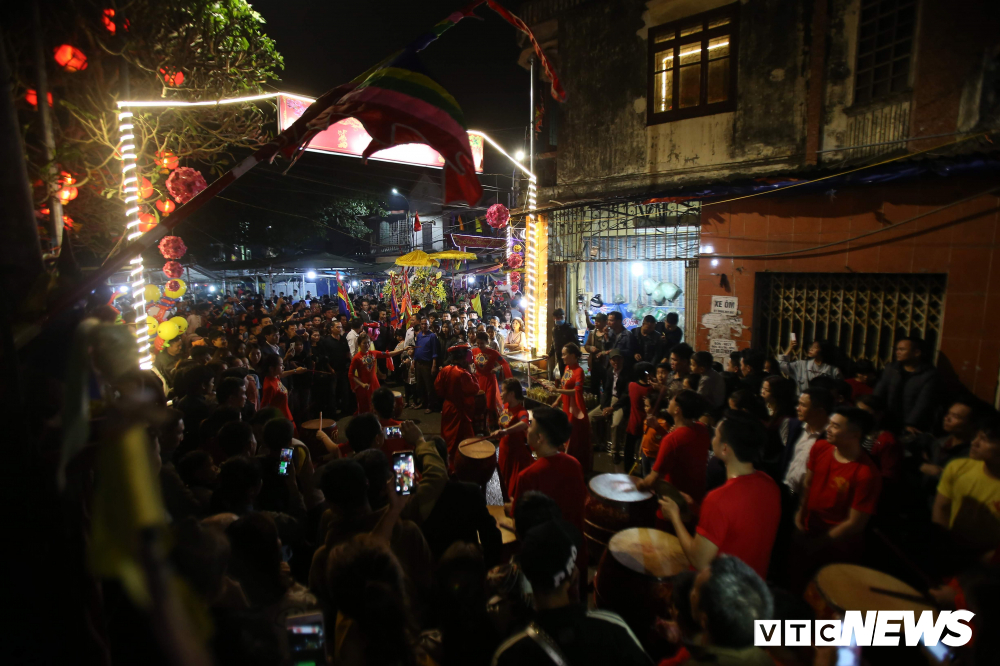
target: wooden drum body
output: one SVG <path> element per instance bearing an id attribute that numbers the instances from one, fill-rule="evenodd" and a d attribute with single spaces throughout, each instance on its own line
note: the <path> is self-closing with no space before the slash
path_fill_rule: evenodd
<path id="1" fill-rule="evenodd" d="M 320 419 L 315 419 L 303 422 L 300 427 L 300 434 L 304 443 L 308 448 L 314 460 L 316 460 L 330 452 L 326 448 L 317 438 L 317 431 L 322 429 L 327 436 L 335 443 L 338 437 L 338 429 L 337 422 L 333 419 L 322 418 L 322 423 Z"/>
<path id="2" fill-rule="evenodd" d="M 489 482 L 497 468 L 497 447 L 492 442 L 478 438 L 465 439 L 459 445 L 455 463 L 455 476 L 460 480 L 476 483 L 484 487 Z"/>
<path id="3" fill-rule="evenodd" d="M 589 484 L 589 493 L 585 504 L 584 523 L 584 532 L 592 562 L 598 562 L 608 543 L 615 534 L 623 530 L 634 527 L 652 527 L 655 523 L 658 504 L 653 493 L 636 489 L 633 478 L 626 474 L 602 474 L 592 478 Z"/>
<path id="4" fill-rule="evenodd" d="M 690 567 L 677 537 L 652 528 L 638 527 L 624 530 L 612 537 L 601 559 L 594 582 L 596 607 L 615 611 L 627 622 L 651 655 L 662 655 L 670 649 L 653 629 L 657 618 L 670 618 L 673 587 L 672 577 Z"/>
<path id="5" fill-rule="evenodd" d="M 398 391 L 393 391 L 394 397 L 393 419 L 399 421 L 403 420 L 402 418 L 405 405 L 404 394 Z"/>
<path id="6" fill-rule="evenodd" d="M 904 582 L 888 574 L 854 564 L 831 564 L 820 569 L 809 584 L 804 594 L 805 599 L 815 611 L 817 619 L 843 619 L 845 611 L 856 610 L 864 612 L 877 610 L 896 611 L 912 611 L 918 615 L 925 610 L 936 610 L 933 606 L 922 602 L 920 592 Z M 894 594 L 912 598 L 901 598 Z"/>

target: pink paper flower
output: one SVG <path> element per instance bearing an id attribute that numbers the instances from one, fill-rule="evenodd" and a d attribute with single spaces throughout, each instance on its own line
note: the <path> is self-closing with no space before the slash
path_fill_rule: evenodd
<path id="1" fill-rule="evenodd" d="M 179 290 L 181 285 L 179 281 L 175 280 L 170 280 L 165 286 L 165 290 L 171 292 L 175 292 Z"/>
<path id="2" fill-rule="evenodd" d="M 178 259 L 184 256 L 187 250 L 186 246 L 181 238 L 177 236 L 165 236 L 160 242 L 158 246 L 162 256 L 168 259 Z"/>
<path id="3" fill-rule="evenodd" d="M 188 167 L 179 167 L 172 172 L 166 181 L 166 187 L 170 195 L 180 204 L 184 204 L 193 198 L 202 191 L 207 188 L 207 183 L 202 175 L 195 169 Z"/>
<path id="4" fill-rule="evenodd" d="M 179 262 L 173 261 L 169 261 L 164 264 L 163 271 L 168 278 L 174 279 L 183 277 L 183 267 Z"/>
<path id="5" fill-rule="evenodd" d="M 486 214 L 486 218 L 489 225 L 496 229 L 502 229 L 507 225 L 510 216 L 507 207 L 502 204 L 498 203 L 489 207 Z"/>

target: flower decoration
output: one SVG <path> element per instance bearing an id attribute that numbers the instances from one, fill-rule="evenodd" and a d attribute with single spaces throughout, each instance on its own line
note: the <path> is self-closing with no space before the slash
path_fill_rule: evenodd
<path id="1" fill-rule="evenodd" d="M 498 203 L 489 207 L 486 214 L 486 218 L 489 225 L 496 229 L 502 229 L 507 225 L 510 216 L 507 207 L 502 204 Z"/>
<path id="2" fill-rule="evenodd" d="M 178 259 L 184 256 L 187 250 L 186 246 L 181 238 L 177 236 L 165 236 L 160 242 L 158 246 L 162 256 L 168 259 Z"/>
<path id="3" fill-rule="evenodd" d="M 179 203 L 183 205 L 207 188 L 207 183 L 202 175 L 195 169 L 188 167 L 181 167 L 174 170 L 166 180 L 166 187 L 170 195 Z"/>
<path id="4" fill-rule="evenodd" d="M 508 266 L 512 269 L 517 269 L 523 265 L 523 254 L 515 253 L 510 255 L 507 259 Z"/>
<path id="5" fill-rule="evenodd" d="M 185 77 L 182 71 L 180 71 L 173 67 L 167 66 L 158 70 L 160 72 L 166 85 L 172 87 L 177 87 L 182 85 Z"/>
<path id="6" fill-rule="evenodd" d="M 164 294 L 169 297 L 175 299 L 179 299 L 186 291 L 186 285 L 183 280 L 175 279 L 168 282 L 165 286 Z"/>
<path id="7" fill-rule="evenodd" d="M 163 271 L 167 277 L 172 279 L 181 278 L 183 274 L 183 267 L 179 262 L 173 261 L 169 261 L 164 264 Z"/>
<path id="8" fill-rule="evenodd" d="M 513 251 L 516 252 L 521 252 L 523 248 L 521 244 L 515 244 L 513 247 Z"/>

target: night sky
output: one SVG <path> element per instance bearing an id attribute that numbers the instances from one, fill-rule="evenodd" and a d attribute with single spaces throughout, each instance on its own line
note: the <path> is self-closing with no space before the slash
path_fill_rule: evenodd
<path id="1" fill-rule="evenodd" d="M 466 2 L 462 0 L 421 0 L 417 2 L 319 2 L 311 0 L 257 0 L 251 4 L 267 20 L 263 30 L 275 41 L 286 62 L 282 78 L 272 89 L 317 97 L 330 88 L 347 81 L 407 43 Z M 510 152 L 524 147 L 528 112 L 528 72 L 516 63 L 520 52 L 517 31 L 484 5 L 477 12 L 484 20 L 464 19 L 421 53 L 426 69 L 460 102 L 469 127 L 486 131 Z M 260 165 L 221 195 L 226 199 L 213 201 L 184 225 L 203 241 L 226 240 L 205 235 L 224 227 L 223 220 L 245 219 L 253 224 L 289 222 L 289 216 L 275 211 L 307 216 L 332 196 L 369 195 L 386 198 L 394 187 L 405 194 L 425 173 L 438 180 L 441 171 L 372 161 L 365 165 L 357 158 L 308 152 L 285 177 L 280 174 L 288 164 Z M 485 171 L 481 179 L 486 189 L 484 204 L 498 199 L 507 204 L 507 194 L 494 191 L 511 189 L 511 164 L 487 145 Z M 507 6 L 516 11 L 517 2 L 507 2 Z"/>

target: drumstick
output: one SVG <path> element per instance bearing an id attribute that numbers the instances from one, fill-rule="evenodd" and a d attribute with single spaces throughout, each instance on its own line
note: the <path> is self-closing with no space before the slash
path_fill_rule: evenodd
<path id="1" fill-rule="evenodd" d="M 464 446 L 468 446 L 480 442 L 489 440 L 491 438 L 488 436 L 476 439 L 472 441 L 464 442 L 460 443 L 459 448 L 461 448 Z"/>
<path id="2" fill-rule="evenodd" d="M 902 592 L 899 592 L 883 588 L 873 587 L 869 587 L 869 590 L 875 593 L 900 599 L 912 601 L 924 605 L 936 605 L 931 599 L 918 595 L 914 595 Z"/>

